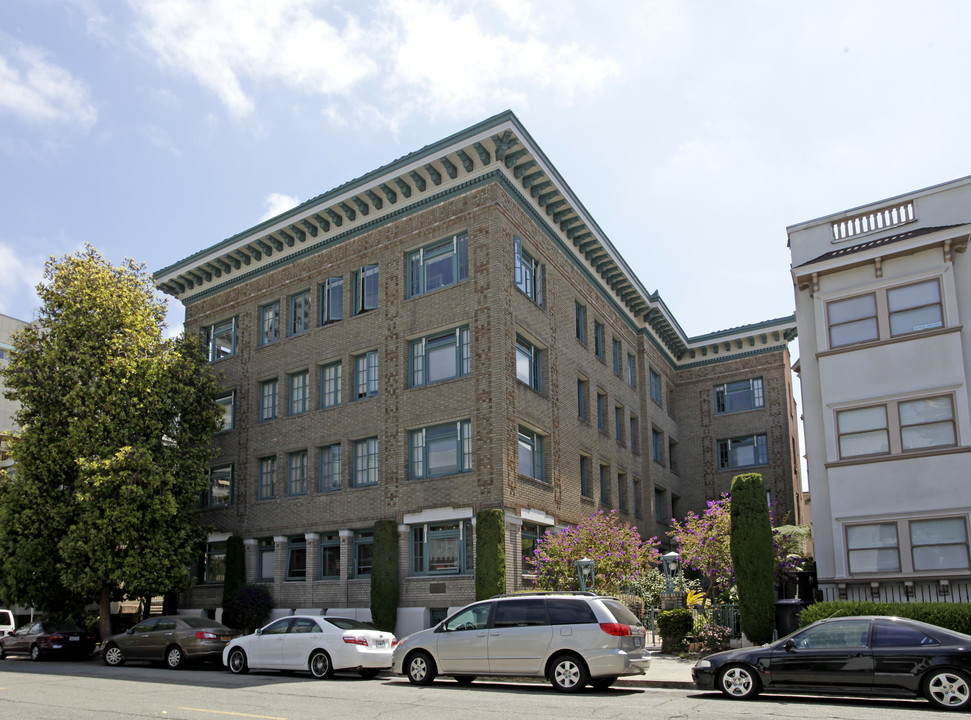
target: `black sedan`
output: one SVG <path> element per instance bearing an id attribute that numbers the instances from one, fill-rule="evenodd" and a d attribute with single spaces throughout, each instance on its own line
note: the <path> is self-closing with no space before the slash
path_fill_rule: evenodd
<path id="1" fill-rule="evenodd" d="M 87 658 L 91 656 L 96 642 L 94 634 L 74 624 L 50 620 L 44 620 L 31 623 L 20 627 L 10 635 L 0 638 L 0 658 L 18 654 L 26 655 L 35 661 L 50 656 L 68 656 L 78 658 Z"/>
<path id="2" fill-rule="evenodd" d="M 943 709 L 958 710 L 971 708 L 971 636 L 944 629 L 934 625 L 893 617 L 842 617 L 819 621 L 771 644 L 716 653 L 698 661 L 692 670 L 693 680 L 700 690 L 717 689 L 730 698 L 749 699 L 764 691 L 777 693 L 909 697 L 925 696 L 933 705 Z"/>

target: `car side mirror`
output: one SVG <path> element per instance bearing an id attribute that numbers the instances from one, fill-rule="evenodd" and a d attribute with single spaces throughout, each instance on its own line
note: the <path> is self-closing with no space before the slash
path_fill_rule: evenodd
<path id="1" fill-rule="evenodd" d="M 257 628 L 255 631 L 255 635 L 259 636 L 262 635 L 262 628 Z"/>
<path id="2" fill-rule="evenodd" d="M 787 651 L 793 651 L 796 647 L 794 640 L 790 639 L 785 642 L 783 648 Z"/>
<path id="3" fill-rule="evenodd" d="M 130 635 L 134 634 L 134 628 L 128 628 L 126 631 L 127 636 L 128 635 Z"/>

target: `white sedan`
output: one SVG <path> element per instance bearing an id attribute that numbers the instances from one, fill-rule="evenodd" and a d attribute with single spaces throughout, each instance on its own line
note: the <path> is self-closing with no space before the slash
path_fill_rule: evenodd
<path id="1" fill-rule="evenodd" d="M 252 634 L 233 639 L 223 650 L 223 664 L 236 674 L 248 672 L 249 669 L 298 671 L 307 670 L 317 679 L 330 678 L 335 670 L 356 670 L 364 677 L 374 677 L 381 669 L 390 669 L 392 652 L 397 640 L 392 633 L 380 631 L 365 623 L 350 618 L 314 616 L 288 616 L 274 621 Z"/>

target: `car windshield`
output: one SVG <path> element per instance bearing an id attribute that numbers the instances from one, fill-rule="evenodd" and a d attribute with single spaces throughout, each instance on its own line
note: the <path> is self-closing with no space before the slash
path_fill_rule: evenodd
<path id="1" fill-rule="evenodd" d="M 228 630 L 229 628 L 223 624 L 210 619 L 199 617 L 181 617 L 180 619 L 191 628 L 198 629 L 204 628 L 218 630 Z"/>
<path id="2" fill-rule="evenodd" d="M 330 617 L 325 617 L 324 620 L 329 623 L 343 630 L 376 630 L 373 626 L 357 620 L 348 618 Z"/>

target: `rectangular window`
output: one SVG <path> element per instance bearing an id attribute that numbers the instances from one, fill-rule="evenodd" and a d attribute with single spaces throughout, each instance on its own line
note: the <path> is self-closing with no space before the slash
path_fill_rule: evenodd
<path id="1" fill-rule="evenodd" d="M 625 444 L 624 431 L 626 423 L 624 421 L 624 407 L 618 404 L 615 408 L 614 418 L 615 430 L 615 441 L 620 444 Z"/>
<path id="2" fill-rule="evenodd" d="M 660 407 L 662 403 L 662 387 L 661 376 L 653 369 L 649 369 L 650 395 L 651 399 Z"/>
<path id="3" fill-rule="evenodd" d="M 274 492 L 276 461 L 276 457 L 267 457 L 259 459 L 258 472 L 258 499 L 263 500 L 275 497 Z"/>
<path id="4" fill-rule="evenodd" d="M 470 371 L 470 335 L 468 326 L 435 334 L 411 342 L 409 355 L 411 364 L 410 373 L 411 386 L 416 387 L 467 375 Z"/>
<path id="5" fill-rule="evenodd" d="M 666 494 L 664 490 L 660 488 L 655 488 L 654 493 L 654 511 L 655 521 L 659 523 L 667 523 L 666 506 Z"/>
<path id="6" fill-rule="evenodd" d="M 319 553 L 320 557 L 319 574 L 321 579 L 335 579 L 340 577 L 340 539 L 338 533 L 321 533 L 319 541 Z"/>
<path id="7" fill-rule="evenodd" d="M 470 520 L 455 520 L 434 524 L 427 524 L 411 527 L 411 557 L 412 573 L 417 575 L 428 574 L 457 574 L 471 571 L 471 541 L 472 529 Z"/>
<path id="8" fill-rule="evenodd" d="M 943 327 L 943 314 L 939 280 L 931 280 L 887 290 L 890 331 L 891 337 Z"/>
<path id="9" fill-rule="evenodd" d="M 419 479 L 470 471 L 472 460 L 471 435 L 471 422 L 467 420 L 458 422 L 418 429 L 410 432 L 410 478 Z"/>
<path id="10" fill-rule="evenodd" d="M 588 382 L 584 377 L 578 377 L 577 382 L 577 396 L 578 418 L 582 420 L 587 420 Z"/>
<path id="11" fill-rule="evenodd" d="M 319 325 L 325 325 L 343 320 L 343 313 L 344 283 L 343 278 L 338 276 L 329 278 L 319 285 Z"/>
<path id="12" fill-rule="evenodd" d="M 626 493 L 626 484 L 627 480 L 626 473 L 618 472 L 617 477 L 617 497 L 618 509 L 623 512 L 626 512 L 627 508 Z"/>
<path id="13" fill-rule="evenodd" d="M 896 522 L 879 524 L 850 526 L 846 528 L 846 538 L 850 573 L 900 572 L 900 563 Z"/>
<path id="14" fill-rule="evenodd" d="M 341 459 L 341 444 L 334 444 L 332 445 L 320 448 L 319 455 L 319 474 L 318 491 L 323 492 L 338 490 L 341 488 L 341 474 L 342 470 Z"/>
<path id="15" fill-rule="evenodd" d="M 609 488 L 609 465 L 601 464 L 599 468 L 599 482 L 600 500 L 601 504 L 605 505 L 609 504 L 608 490 Z"/>
<path id="16" fill-rule="evenodd" d="M 837 347 L 864 342 L 877 340 L 879 336 L 876 301 L 875 294 L 864 295 L 831 302 L 827 304 L 827 309 L 830 346 Z"/>
<path id="17" fill-rule="evenodd" d="M 656 462 L 663 464 L 663 432 L 662 432 L 656 428 L 652 428 L 652 459 Z"/>
<path id="18" fill-rule="evenodd" d="M 723 470 L 764 465 L 768 464 L 767 437 L 764 433 L 750 436 L 718 441 L 719 455 L 719 469 Z"/>
<path id="19" fill-rule="evenodd" d="M 538 391 L 542 392 L 542 365 L 540 349 L 521 336 L 517 335 L 516 342 L 516 372 L 518 380 Z"/>
<path id="20" fill-rule="evenodd" d="M 597 396 L 597 425 L 599 430 L 603 432 L 607 432 L 607 398 L 606 394 L 598 391 Z"/>
<path id="21" fill-rule="evenodd" d="M 948 395 L 900 402 L 898 407 L 901 430 L 901 445 L 904 452 L 921 450 L 933 447 L 951 446 L 956 444 L 956 435 L 952 399 Z"/>
<path id="22" fill-rule="evenodd" d="M 632 453 L 639 454 L 639 421 L 636 415 L 631 415 L 629 420 L 630 430 L 630 444 Z"/>
<path id="23" fill-rule="evenodd" d="M 378 484 L 378 437 L 373 437 L 356 441 L 354 445 L 355 450 L 354 463 L 354 487 L 360 487 Z"/>
<path id="24" fill-rule="evenodd" d="M 290 453 L 288 457 L 287 493 L 289 496 L 302 495 L 307 493 L 307 450 Z"/>
<path id="25" fill-rule="evenodd" d="M 636 517 L 642 517 L 640 494 L 641 492 L 641 482 L 638 478 L 633 478 L 632 499 L 633 512 Z"/>
<path id="26" fill-rule="evenodd" d="M 433 290 L 463 281 L 468 278 L 468 234 L 461 234 L 435 243 L 410 253 L 407 257 L 409 289 L 409 297 L 414 297 Z"/>
<path id="27" fill-rule="evenodd" d="M 533 523 L 523 523 L 521 527 L 521 554 L 523 562 L 522 566 L 524 575 L 535 575 L 536 571 L 536 557 L 535 552 L 539 540 L 545 533 L 547 528 Z"/>
<path id="28" fill-rule="evenodd" d="M 887 411 L 884 405 L 841 411 L 837 413 L 837 427 L 840 458 L 887 454 L 890 450 Z"/>
<path id="29" fill-rule="evenodd" d="M 680 475 L 679 470 L 677 446 L 677 442 L 669 438 L 668 450 L 669 469 L 676 475 Z"/>
<path id="30" fill-rule="evenodd" d="M 621 376 L 622 368 L 622 345 L 620 341 L 615 338 L 612 341 L 612 349 L 613 371 L 616 376 Z"/>
<path id="31" fill-rule="evenodd" d="M 220 426 L 218 432 L 224 432 L 234 429 L 235 423 L 235 390 L 222 394 L 216 398 L 216 404 L 220 407 L 221 413 Z"/>
<path id="32" fill-rule="evenodd" d="M 226 542 L 212 542 L 207 544 L 206 554 L 203 560 L 203 566 L 200 579 L 205 583 L 221 583 L 225 581 L 226 561 Z"/>
<path id="33" fill-rule="evenodd" d="M 518 435 L 518 465 L 519 473 L 540 481 L 545 481 L 544 438 L 540 434 L 520 425 Z"/>
<path id="34" fill-rule="evenodd" d="M 288 538 L 287 547 L 287 564 L 286 581 L 306 580 L 306 563 L 307 545 L 305 536 L 296 536 Z"/>
<path id="35" fill-rule="evenodd" d="M 360 314 L 377 308 L 379 295 L 379 276 L 378 265 L 367 265 L 355 272 L 354 303 L 354 315 Z"/>
<path id="36" fill-rule="evenodd" d="M 233 501 L 233 465 L 226 465 L 210 468 L 210 482 L 208 490 L 203 493 L 202 506 L 211 508 L 229 506 Z"/>
<path id="37" fill-rule="evenodd" d="M 308 289 L 289 297 L 289 333 L 291 336 L 303 333 L 309 330 L 311 326 L 311 291 Z"/>
<path id="38" fill-rule="evenodd" d="M 745 411 L 764 407 L 764 391 L 762 377 L 732 382 L 715 386 L 715 414 L 724 414 Z"/>
<path id="39" fill-rule="evenodd" d="M 321 393 L 320 404 L 322 408 L 334 407 L 340 405 L 342 401 L 342 364 L 340 361 L 326 365 L 321 368 Z"/>
<path id="40" fill-rule="evenodd" d="M 632 387 L 636 387 L 636 363 L 635 356 L 629 352 L 627 355 L 627 366 L 628 384 Z"/>
<path id="41" fill-rule="evenodd" d="M 520 290 L 536 303 L 542 305 L 542 289 L 543 281 L 541 264 L 524 249 L 521 238 L 515 237 L 514 242 L 514 260 L 515 284 Z"/>
<path id="42" fill-rule="evenodd" d="M 594 320 L 595 339 L 595 354 L 597 358 L 603 362 L 605 359 L 605 346 L 604 325 L 598 321 Z"/>
<path id="43" fill-rule="evenodd" d="M 591 457 L 584 455 L 580 455 L 580 492 L 582 497 L 592 497 L 590 472 L 591 468 Z"/>
<path id="44" fill-rule="evenodd" d="M 585 330 L 586 320 L 586 307 L 575 300 L 575 331 L 577 340 L 584 345 L 586 344 Z"/>
<path id="45" fill-rule="evenodd" d="M 378 351 L 369 351 L 354 358 L 355 366 L 355 399 L 361 399 L 376 396 L 378 391 Z"/>
<path id="46" fill-rule="evenodd" d="M 209 362 L 235 355 L 237 346 L 237 319 L 235 318 L 203 328 L 203 336 Z"/>
<path id="47" fill-rule="evenodd" d="M 276 419 L 277 413 L 278 381 L 274 379 L 266 381 L 260 383 L 260 422 L 263 422 Z"/>
<path id="48" fill-rule="evenodd" d="M 947 571 L 958 570 L 967 571 L 969 567 L 969 560 L 966 521 L 964 517 L 954 517 L 926 520 L 914 520 L 910 522 L 910 533 L 914 571 Z"/>
<path id="49" fill-rule="evenodd" d="M 257 580 L 261 582 L 273 582 L 275 574 L 275 545 L 272 538 L 260 538 L 257 544 L 258 557 L 257 568 Z"/>
<path id="50" fill-rule="evenodd" d="M 367 577 L 371 575 L 373 552 L 373 531 L 356 531 L 354 537 L 354 571 L 355 577 Z"/>
<path id="51" fill-rule="evenodd" d="M 280 302 L 276 301 L 260 308 L 260 337 L 259 344 L 262 346 L 276 342 L 279 338 L 280 310 Z"/>
<path id="52" fill-rule="evenodd" d="M 305 413 L 309 410 L 309 372 L 303 371 L 289 376 L 289 415 L 297 415 Z"/>

